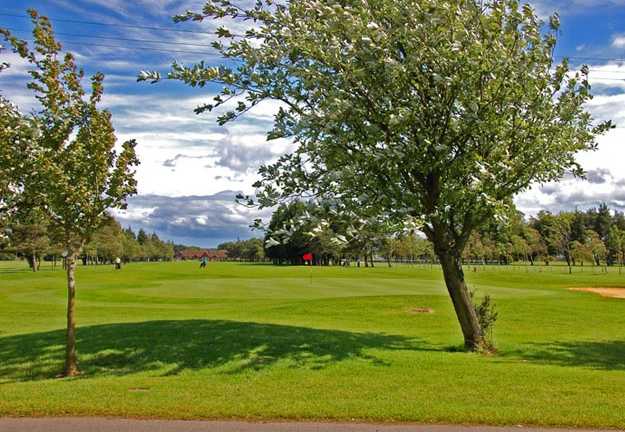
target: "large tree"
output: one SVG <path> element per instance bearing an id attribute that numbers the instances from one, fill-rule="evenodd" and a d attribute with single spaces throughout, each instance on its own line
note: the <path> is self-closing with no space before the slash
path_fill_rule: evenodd
<path id="1" fill-rule="evenodd" d="M 45 212 L 51 224 L 60 231 L 66 252 L 68 301 L 67 308 L 67 338 L 64 374 L 69 377 L 78 373 L 76 346 L 75 297 L 75 278 L 76 258 L 84 244 L 107 218 L 106 211 L 111 208 L 124 208 L 127 196 L 136 192 L 133 167 L 138 163 L 135 153 L 135 141 L 128 141 L 122 144 L 119 152 L 115 149 L 116 141 L 110 113 L 98 107 L 103 91 L 103 75 L 98 73 L 91 78 L 89 95 L 83 87 L 83 71 L 79 69 L 72 54 L 62 54 L 61 46 L 55 39 L 51 24 L 47 18 L 39 15 L 33 10 L 28 10 L 34 26 L 33 34 L 34 46 L 32 50 L 25 41 L 17 39 L 7 29 L 0 29 L 0 33 L 16 52 L 31 65 L 29 87 L 34 93 L 41 109 L 31 117 L 38 128 L 28 145 L 21 148 L 11 173 L 20 189 L 21 198 L 17 204 L 27 209 L 36 206 Z"/>
<path id="2" fill-rule="evenodd" d="M 340 201 L 349 210 L 401 220 L 408 218 L 420 221 L 422 230 L 433 243 L 468 349 L 479 349 L 485 340 L 465 282 L 461 261 L 462 252 L 473 230 L 506 210 L 513 196 L 534 183 L 558 180 L 567 170 L 582 173 L 574 157 L 578 151 L 596 149 L 595 136 L 608 130 L 610 123 L 595 124 L 583 106 L 591 97 L 586 66 L 574 73 L 566 60 L 559 64 L 553 60 L 559 18 L 554 15 L 544 29 L 533 9 L 517 0 L 383 0 L 372 2 L 357 0 L 292 0 L 287 2 L 258 0 L 250 9 L 229 0 L 210 0 L 201 11 L 178 16 L 177 21 L 219 19 L 226 26 L 235 23 L 237 31 L 219 27 L 214 47 L 228 61 L 216 68 L 203 62 L 189 66 L 174 64 L 167 77 L 198 87 L 217 82 L 222 86 L 221 94 L 195 111 L 200 112 L 222 106 L 228 110 L 217 119 L 221 123 L 230 122 L 264 100 L 273 99 L 282 102 L 269 138 L 292 137 L 298 148 L 274 164 L 261 168 L 257 194 L 261 205 L 271 205 L 295 195 L 310 194 Z M 156 72 L 141 72 L 139 79 L 157 81 L 162 77 Z"/>

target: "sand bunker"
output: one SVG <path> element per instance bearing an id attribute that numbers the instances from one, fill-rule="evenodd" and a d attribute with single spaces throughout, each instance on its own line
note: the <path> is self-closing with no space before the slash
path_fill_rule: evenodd
<path id="1" fill-rule="evenodd" d="M 601 295 L 603 297 L 625 299 L 625 288 L 569 288 L 573 291 L 578 291 L 589 292 Z"/>

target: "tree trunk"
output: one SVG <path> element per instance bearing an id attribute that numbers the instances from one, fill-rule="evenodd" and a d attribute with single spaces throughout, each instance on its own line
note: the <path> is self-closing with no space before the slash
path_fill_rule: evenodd
<path id="1" fill-rule="evenodd" d="M 37 270 L 35 254 L 31 255 L 30 254 L 26 256 L 26 257 L 29 267 L 32 271 L 32 272 L 36 272 Z"/>
<path id="2" fill-rule="evenodd" d="M 570 260 L 567 260 L 568 270 L 569 274 L 572 274 L 572 269 Z"/>
<path id="3" fill-rule="evenodd" d="M 464 343 L 466 348 L 472 351 L 479 350 L 483 345 L 484 339 L 477 315 L 473 306 L 467 286 L 465 281 L 461 263 L 460 254 L 451 252 L 439 252 L 438 255 L 442 268 L 447 289 L 455 310 L 464 338 Z"/>
<path id="4" fill-rule="evenodd" d="M 78 375 L 78 371 L 76 347 L 76 334 L 75 311 L 75 278 L 76 256 L 73 252 L 67 258 L 67 285 L 68 291 L 67 314 L 66 352 L 64 375 L 68 377 Z"/>

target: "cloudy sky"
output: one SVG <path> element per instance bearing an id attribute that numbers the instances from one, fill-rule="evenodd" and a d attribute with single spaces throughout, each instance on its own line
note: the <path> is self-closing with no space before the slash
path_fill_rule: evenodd
<path id="1" fill-rule="evenodd" d="M 137 74 L 142 69 L 166 70 L 173 60 L 188 63 L 204 60 L 210 64 L 218 64 L 219 60 L 210 46 L 214 23 L 172 23 L 171 16 L 189 9 L 199 10 L 203 0 L 2 0 L 0 7 L 0 27 L 10 28 L 19 36 L 29 40 L 29 23 L 23 12 L 29 6 L 52 18 L 59 39 L 65 48 L 74 52 L 87 73 L 102 72 L 106 74 L 104 104 L 113 112 L 114 124 L 120 141 L 134 137 L 139 142 L 138 151 L 142 163 L 138 171 L 139 195 L 131 199 L 128 212 L 117 215 L 123 224 L 156 232 L 163 237 L 181 243 L 214 246 L 223 241 L 252 236 L 248 226 L 255 217 L 269 216 L 235 204 L 234 197 L 238 192 L 251 193 L 259 165 L 273 160 L 290 148 L 287 141 L 264 141 L 277 106 L 268 102 L 258 106 L 243 119 L 225 127 L 217 126 L 214 114 L 194 115 L 193 108 L 214 96 L 217 88 L 191 89 L 177 83 L 165 82 L 154 85 L 135 83 Z M 557 184 L 540 185 L 516 198 L 518 208 L 530 215 L 543 208 L 554 210 L 591 207 L 607 201 L 612 207 L 625 210 L 625 149 L 621 148 L 625 140 L 625 0 L 541 0 L 532 3 L 543 17 L 558 9 L 562 24 L 557 56 L 569 56 L 573 64 L 590 64 L 594 98 L 589 108 L 597 119 L 613 119 L 618 127 L 600 140 L 599 152 L 579 155 L 579 160 L 589 173 L 586 182 L 568 178 Z M 13 64 L 8 72 L 0 74 L 0 91 L 26 111 L 34 107 L 32 98 L 25 89 L 25 65 L 12 54 L 4 51 L 0 58 Z"/>

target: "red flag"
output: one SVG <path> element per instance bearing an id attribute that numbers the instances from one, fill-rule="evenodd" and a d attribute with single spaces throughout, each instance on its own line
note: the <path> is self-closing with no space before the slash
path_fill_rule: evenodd
<path id="1" fill-rule="evenodd" d="M 303 256 L 303 260 L 306 261 L 312 261 L 313 259 L 313 254 L 311 253 L 305 253 Z"/>

